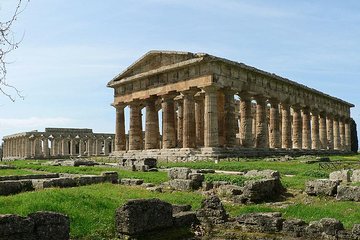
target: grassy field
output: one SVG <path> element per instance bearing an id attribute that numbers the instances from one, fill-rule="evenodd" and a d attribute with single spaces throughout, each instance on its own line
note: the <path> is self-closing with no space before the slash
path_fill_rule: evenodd
<path id="1" fill-rule="evenodd" d="M 86 239 L 110 239 L 114 237 L 114 219 L 115 209 L 119 207 L 129 199 L 148 198 L 159 198 L 165 201 L 175 204 L 191 204 L 195 210 L 200 207 L 202 197 L 199 193 L 183 192 L 153 193 L 139 187 L 131 187 L 119 185 L 107 184 L 94 185 L 75 188 L 61 189 L 50 189 L 34 192 L 27 192 L 12 196 L 0 197 L 0 214 L 13 213 L 19 214 L 24 216 L 33 212 L 42 210 L 60 212 L 70 216 L 71 226 L 71 236 L 75 238 Z"/>
<path id="2" fill-rule="evenodd" d="M 129 187 L 120 185 L 104 184 L 64 189 L 50 189 L 34 192 L 28 192 L 12 196 L 0 197 L 0 213 L 16 213 L 22 215 L 41 210 L 61 212 L 71 216 L 71 234 L 74 239 L 110 239 L 114 237 L 114 210 L 130 199 L 156 197 L 171 203 L 182 204 L 191 204 L 195 210 L 199 207 L 203 196 L 196 192 L 176 192 L 154 193 L 139 187 Z M 161 163 L 160 167 L 184 166 L 198 169 L 205 168 L 232 171 L 243 171 L 255 169 L 261 170 L 271 169 L 280 171 L 283 183 L 293 195 L 280 204 L 267 203 L 254 205 L 236 205 L 226 202 L 225 206 L 231 216 L 237 216 L 241 213 L 279 211 L 287 218 L 299 218 L 308 222 L 326 217 L 338 218 L 349 229 L 354 223 L 360 223 L 360 203 L 350 202 L 338 202 L 332 198 L 309 197 L 301 193 L 307 180 L 319 178 L 327 178 L 331 170 L 320 169 L 318 164 L 305 164 L 302 159 L 285 162 L 272 162 L 251 159 L 231 162 L 223 161 L 218 164 L 210 161 L 191 163 Z M 0 170 L 0 174 L 28 174 L 34 171 L 40 171 L 58 173 L 87 174 L 99 174 L 104 171 L 117 171 L 121 178 L 141 178 L 148 182 L 159 184 L 168 180 L 166 172 L 134 172 L 108 167 L 71 167 L 45 166 L 41 165 L 44 161 L 15 161 L 10 163 L 19 169 L 9 170 Z M 206 181 L 227 181 L 242 186 L 245 180 L 244 176 L 219 174 L 206 174 Z M 360 156 L 341 157 L 336 155 L 332 160 L 351 161 L 360 161 Z"/>

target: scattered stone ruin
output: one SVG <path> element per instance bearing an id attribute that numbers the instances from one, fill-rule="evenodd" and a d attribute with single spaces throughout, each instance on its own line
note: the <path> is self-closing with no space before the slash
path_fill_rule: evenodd
<path id="1" fill-rule="evenodd" d="M 10 214 L 0 215 L 0 239 L 5 240 L 47 240 L 51 239 L 58 240 L 66 240 L 70 239 L 70 221 L 68 216 L 59 213 L 49 212 L 37 212 L 30 214 L 26 217 L 22 217 L 17 215 Z"/>
<path id="2" fill-rule="evenodd" d="M 214 195 L 202 201 L 201 208 L 194 212 L 190 212 L 191 206 L 175 206 L 157 199 L 146 199 L 130 200 L 121 207 L 116 210 L 115 218 L 116 232 L 117 236 L 121 239 L 142 239 L 145 235 L 147 239 L 152 239 L 153 231 L 160 232 L 173 227 L 188 227 L 196 238 L 181 238 L 184 239 L 259 239 L 265 240 L 286 239 L 320 239 L 327 240 L 331 239 L 348 240 L 353 240 L 360 239 L 360 224 L 355 224 L 351 230 L 346 230 L 341 222 L 335 219 L 329 218 L 325 218 L 307 223 L 300 219 L 287 219 L 283 218 L 281 213 L 276 212 L 268 213 L 247 213 L 234 218 L 229 217 L 220 199 Z"/>
<path id="3" fill-rule="evenodd" d="M 246 65 L 206 54 L 197 53 L 162 51 L 150 51 L 109 82 L 108 87 L 114 88 L 114 100 L 113 105 L 116 109 L 116 126 L 115 149 L 111 156 L 120 158 L 145 157 L 155 157 L 171 160 L 176 160 L 185 156 L 199 156 L 200 158 L 245 156 L 325 154 L 350 152 L 351 141 L 350 124 L 350 109 L 354 105 L 316 90 L 281 77 Z M 130 127 L 128 141 L 125 132 L 125 107 L 130 107 Z M 146 108 L 145 121 L 145 136 L 143 136 L 142 121 L 142 108 Z M 160 137 L 158 111 L 162 111 L 162 137 Z"/>
<path id="4" fill-rule="evenodd" d="M 330 173 L 329 179 L 320 179 L 308 181 L 306 184 L 305 192 L 311 196 L 331 196 L 336 197 L 337 200 L 342 201 L 351 201 L 360 202 L 360 186 L 352 186 L 351 183 L 360 183 L 360 170 L 341 170 Z"/>
<path id="5" fill-rule="evenodd" d="M 144 158 L 138 159 L 132 158 L 134 159 L 123 159 L 119 162 L 119 166 L 127 170 L 136 171 L 141 171 L 145 172 L 150 171 L 157 171 L 157 159 L 153 158 Z"/>
<path id="6" fill-rule="evenodd" d="M 19 133 L 3 137 L 3 160 L 22 159 L 29 159 L 33 158 L 37 159 L 44 158 L 55 158 L 75 156 L 107 156 L 114 150 L 114 134 L 100 133 L 93 133 L 92 129 L 62 128 L 46 128 L 44 132 L 35 131 Z"/>

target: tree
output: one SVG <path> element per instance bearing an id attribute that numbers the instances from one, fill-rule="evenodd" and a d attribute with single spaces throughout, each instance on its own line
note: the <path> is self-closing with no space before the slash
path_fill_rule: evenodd
<path id="1" fill-rule="evenodd" d="M 14 11 L 9 20 L 1 21 L 0 19 L 0 92 L 7 96 L 11 101 L 15 101 L 15 98 L 9 93 L 7 89 L 13 89 L 20 98 L 24 98 L 23 97 L 18 89 L 10 84 L 8 84 L 6 80 L 7 70 L 7 65 L 10 63 L 6 61 L 6 57 L 9 53 L 18 48 L 18 47 L 21 42 L 22 38 L 19 40 L 16 39 L 13 31 L 12 30 L 13 26 L 19 15 L 23 11 L 27 3 L 31 0 L 18 0 L 16 7 Z"/>
<path id="2" fill-rule="evenodd" d="M 355 121 L 351 118 L 350 122 L 351 136 L 351 151 L 355 153 L 359 152 L 358 151 L 358 142 L 357 129 L 357 125 Z"/>

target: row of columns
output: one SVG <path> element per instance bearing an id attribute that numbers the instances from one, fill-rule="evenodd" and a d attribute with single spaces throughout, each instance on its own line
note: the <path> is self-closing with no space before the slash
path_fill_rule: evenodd
<path id="1" fill-rule="evenodd" d="M 106 156 L 114 150 L 114 143 L 113 139 L 104 138 L 98 139 L 100 138 L 53 138 L 35 137 L 23 136 L 12 138 L 4 139 L 3 148 L 3 158 L 36 158 L 38 157 L 43 158 L 65 156 L 97 156 L 104 155 Z"/>
<path id="2" fill-rule="evenodd" d="M 236 136 L 236 121 L 234 103 L 234 95 L 238 94 L 240 98 L 240 124 L 239 133 L 241 146 L 247 148 L 274 148 L 314 150 L 327 149 L 350 150 L 350 130 L 349 119 L 317 111 L 317 110 L 281 102 L 276 99 L 269 99 L 260 95 L 253 96 L 246 92 L 236 92 L 230 89 L 220 89 L 214 86 L 209 86 L 201 89 L 192 89 L 178 93 L 171 93 L 161 97 L 162 119 L 162 148 L 185 148 L 206 147 L 210 148 L 217 147 L 233 147 L 237 145 Z M 144 101 L 137 100 L 129 103 L 130 111 L 129 150 L 158 149 L 160 140 L 157 108 L 156 103 L 159 97 L 152 96 Z M 116 109 L 116 124 L 115 151 L 127 151 L 126 144 L 124 109 L 127 104 L 117 104 Z M 141 109 L 144 105 L 146 109 L 145 138 L 143 141 Z M 255 129 L 253 129 L 252 101 L 256 99 L 256 106 Z M 266 115 L 270 104 L 269 121 Z"/>

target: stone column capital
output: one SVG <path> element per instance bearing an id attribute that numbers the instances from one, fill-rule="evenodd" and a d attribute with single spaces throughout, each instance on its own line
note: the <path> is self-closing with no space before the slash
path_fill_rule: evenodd
<path id="1" fill-rule="evenodd" d="M 245 91 L 242 91 L 238 93 L 238 94 L 242 100 L 247 101 L 245 100 L 250 100 L 252 99 L 252 95 L 249 93 Z"/>
<path id="2" fill-rule="evenodd" d="M 268 98 L 262 95 L 255 95 L 254 97 L 257 103 L 265 103 L 266 102 Z"/>
<path id="3" fill-rule="evenodd" d="M 119 103 L 115 104 L 110 104 L 117 110 L 122 110 L 128 105 L 125 103 Z"/>
<path id="4" fill-rule="evenodd" d="M 161 96 L 163 102 L 174 101 L 175 101 L 176 97 L 180 96 L 179 95 L 179 93 L 175 92 L 169 92 L 169 93 L 162 95 Z"/>
<path id="5" fill-rule="evenodd" d="M 200 92 L 198 91 L 200 90 L 191 88 L 189 89 L 181 92 L 181 93 L 184 97 L 193 98 L 197 92 Z"/>
<path id="6" fill-rule="evenodd" d="M 311 109 L 311 112 L 313 116 L 319 115 L 320 111 L 318 109 L 314 108 L 315 109 Z"/>
<path id="7" fill-rule="evenodd" d="M 269 98 L 269 104 L 270 102 L 271 106 L 275 105 L 279 105 L 280 101 L 279 100 L 275 98 L 271 98 L 270 100 Z"/>
<path id="8" fill-rule="evenodd" d="M 215 92 L 219 90 L 220 88 L 216 86 L 212 85 L 208 86 L 202 87 L 202 91 L 203 90 L 206 92 Z"/>

